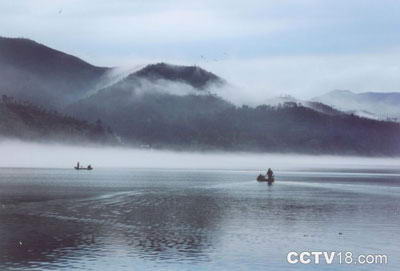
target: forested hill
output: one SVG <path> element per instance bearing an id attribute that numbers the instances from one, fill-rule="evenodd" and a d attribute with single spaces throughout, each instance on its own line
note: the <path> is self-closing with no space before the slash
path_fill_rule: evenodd
<path id="1" fill-rule="evenodd" d="M 204 89 L 212 84 L 218 85 L 222 85 L 226 83 L 223 79 L 219 77 L 214 74 L 196 66 L 183 66 L 173 65 L 165 63 L 157 63 L 148 65 L 142 69 L 131 75 L 131 79 L 133 77 L 145 78 L 151 81 L 156 81 L 162 79 L 175 82 L 181 82 L 189 85 L 195 88 L 200 89 Z"/>
<path id="2" fill-rule="evenodd" d="M 320 154 L 340 154 L 373 156 L 400 155 L 400 127 L 399 123 L 378 121 L 359 117 L 354 115 L 327 115 L 302 106 L 292 105 L 273 107 L 267 106 L 230 108 L 212 119 L 214 125 L 226 141 L 229 148 L 233 148 L 280 152 Z"/>
<path id="3" fill-rule="evenodd" d="M 109 125 L 128 143 L 149 145 L 155 148 L 162 148 L 196 150 L 214 150 L 237 151 L 272 152 L 310 153 L 315 154 L 341 154 L 374 156 L 387 155 L 400 155 L 400 124 L 392 122 L 377 121 L 346 114 L 330 114 L 322 113 L 295 103 L 289 103 L 279 106 L 270 106 L 264 105 L 256 107 L 241 106 L 237 107 L 214 95 L 177 95 L 154 93 L 150 93 L 137 97 L 134 90 L 130 91 L 118 89 L 104 91 L 92 96 L 69 108 L 72 114 L 86 118 L 91 121 L 100 118 Z"/>
<path id="4" fill-rule="evenodd" d="M 42 142 L 58 142 L 79 144 L 96 143 L 102 143 L 113 144 L 117 143 L 116 137 L 111 130 L 104 127 L 100 121 L 96 123 L 91 123 L 63 115 L 55 111 L 49 111 L 28 102 L 23 102 L 17 101 L 10 97 L 3 95 L 0 104 L 0 138 L 17 138 L 23 140 Z"/>

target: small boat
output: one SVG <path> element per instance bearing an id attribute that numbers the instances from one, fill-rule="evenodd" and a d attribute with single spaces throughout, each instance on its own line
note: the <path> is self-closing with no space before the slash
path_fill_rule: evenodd
<path id="1" fill-rule="evenodd" d="M 260 182 L 268 182 L 268 184 L 272 184 L 274 181 L 274 176 L 266 177 L 266 175 L 264 175 L 260 174 L 259 176 L 258 174 L 257 181 Z"/>
<path id="2" fill-rule="evenodd" d="M 90 165 L 89 165 L 86 167 L 82 167 L 78 161 L 77 164 L 74 168 L 76 170 L 93 170 L 93 167 Z"/>

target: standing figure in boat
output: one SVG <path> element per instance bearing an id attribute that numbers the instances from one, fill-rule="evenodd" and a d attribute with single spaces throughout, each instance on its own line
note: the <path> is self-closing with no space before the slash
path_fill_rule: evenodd
<path id="1" fill-rule="evenodd" d="M 273 181 L 274 183 L 274 175 L 272 170 L 270 169 L 272 168 L 269 168 L 266 175 L 267 175 L 268 179 L 267 180 L 270 185 Z"/>
<path id="2" fill-rule="evenodd" d="M 272 172 L 271 168 L 269 168 L 266 175 L 267 175 L 268 179 L 272 179 L 273 177 L 273 170 Z"/>

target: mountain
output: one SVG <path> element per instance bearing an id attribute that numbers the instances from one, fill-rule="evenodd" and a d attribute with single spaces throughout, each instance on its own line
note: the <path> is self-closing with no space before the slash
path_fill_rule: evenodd
<path id="1" fill-rule="evenodd" d="M 195 66 L 179 66 L 163 63 L 158 63 L 146 66 L 114 84 L 101 90 L 94 94 L 67 107 L 66 112 L 78 118 L 83 118 L 90 121 L 100 118 L 129 142 L 138 142 L 154 146 L 161 145 L 177 145 L 185 140 L 181 137 L 187 136 L 188 131 L 184 131 L 194 120 L 203 115 L 211 115 L 234 105 L 213 94 L 211 90 L 222 86 L 226 84 L 224 80 L 212 73 Z M 157 134 L 162 134 L 164 142 L 158 142 L 161 137 Z"/>
<path id="2" fill-rule="evenodd" d="M 154 148 L 165 148 L 179 150 L 208 150 L 309 153 L 318 154 L 387 155 L 400 155 L 400 123 L 373 120 L 344 112 L 319 100 L 303 101 L 290 97 L 284 97 L 256 107 L 237 106 L 218 96 L 219 88 L 229 87 L 229 83 L 220 77 L 197 66 L 182 66 L 160 63 L 119 71 L 113 68 L 96 67 L 77 58 L 28 40 L 1 38 L 0 43 L 0 66 L 0 94 L 13 93 L 19 101 L 23 96 L 28 103 L 16 102 L 5 96 L 0 106 L 0 135 L 35 140 L 49 140 L 77 142 L 103 142 L 108 144 L 117 142 L 115 133 L 123 144 L 136 146 L 145 145 Z M 352 96 L 352 93 L 342 93 L 338 96 Z M 58 108 L 60 114 L 48 108 Z M 380 99 L 381 103 L 390 104 L 384 99 Z M 110 126 L 114 133 L 104 128 Z M 372 101 L 379 100 L 373 95 Z"/>
<path id="3" fill-rule="evenodd" d="M 185 143 L 188 137 L 192 137 L 191 125 L 202 118 L 211 116 L 233 106 L 232 104 L 209 92 L 204 88 L 206 84 L 214 84 L 213 77 L 200 85 L 191 81 L 172 81 L 152 78 L 150 82 L 139 70 L 139 72 L 112 86 L 104 89 L 95 94 L 69 106 L 66 110 L 71 115 L 91 121 L 100 118 L 127 141 L 132 143 L 136 142 L 156 146 L 177 146 Z"/>
<path id="4" fill-rule="evenodd" d="M 204 89 L 208 87 L 212 84 L 221 85 L 225 84 L 224 80 L 212 73 L 200 68 L 196 66 L 180 66 L 163 63 L 149 65 L 134 74 L 141 78 L 145 78 L 151 81 L 164 80 L 179 82 L 190 85 L 194 88 L 200 89 Z"/>
<path id="5" fill-rule="evenodd" d="M 373 92 L 355 93 L 348 90 L 335 90 L 320 96 L 313 98 L 313 101 L 317 101 L 334 107 L 339 110 L 365 117 L 384 120 L 388 119 L 397 121 L 400 117 L 400 92 Z"/>
<path id="6" fill-rule="evenodd" d="M 274 107 L 265 105 L 253 108 L 247 106 L 237 107 L 213 95 L 186 95 L 182 96 L 167 94 L 145 94 L 138 99 L 133 97 L 130 92 L 121 93 L 116 96 L 108 92 L 104 92 L 96 98 L 92 97 L 84 101 L 75 108 L 81 114 L 93 120 L 98 116 L 113 128 L 128 144 L 143 145 L 148 145 L 154 148 L 160 148 L 194 150 L 213 150 L 271 152 L 288 152 L 322 154 L 383 155 L 400 155 L 400 125 L 392 122 L 377 121 L 346 114 L 336 115 L 324 114 L 300 105 L 292 104 Z"/>
<path id="7" fill-rule="evenodd" d="M 238 107 L 209 92 L 196 91 L 183 94 L 175 94 L 164 90 L 172 87 L 165 81 L 159 86 L 145 80 L 129 77 L 128 82 L 122 81 L 68 107 L 69 113 L 91 121 L 100 118 L 121 136 L 126 144 L 147 145 L 156 148 L 195 150 L 211 150 L 273 152 L 291 152 L 321 154 L 382 155 L 400 155 L 399 123 L 377 121 L 346 114 L 318 102 L 304 102 L 307 106 L 292 101 L 274 105 L 264 105 L 256 107 L 243 106 Z"/>
<path id="8" fill-rule="evenodd" d="M 15 97 L 17 99 L 27 100 L 53 108 L 59 108 L 81 98 L 97 84 L 110 68 L 98 67 L 94 66 L 78 58 L 50 48 L 31 40 L 18 38 L 8 38 L 0 37 L 0 94 L 4 94 Z"/>
<path id="9" fill-rule="evenodd" d="M 131 69 L 124 71 L 120 69 L 94 66 L 76 57 L 53 49 L 28 39 L 0 37 L 0 93 L 23 100 L 27 100 L 46 107 L 60 110 L 68 105 L 93 94 L 103 87 L 111 86 L 127 78 L 124 82 L 136 84 L 137 79 L 144 79 L 154 83 L 165 80 L 190 86 L 195 89 L 206 90 L 210 85 L 219 86 L 225 85 L 225 81 L 215 75 L 196 66 L 180 66 L 163 63 L 148 65 L 139 70 Z"/>
<path id="10" fill-rule="evenodd" d="M 90 123 L 66 116 L 55 111 L 49 111 L 41 107 L 36 106 L 28 102 L 21 102 L 7 96 L 3 95 L 0 104 L 0 136 L 3 138 L 17 138 L 23 140 L 46 142 L 52 141 L 59 142 L 79 144 L 100 143 L 115 144 L 119 142 L 110 129 L 106 129 L 100 122 L 94 123 Z"/>
<path id="11" fill-rule="evenodd" d="M 274 106 L 301 106 L 312 109 L 312 110 L 329 115 L 344 115 L 345 113 L 332 107 L 320 102 L 314 101 L 301 100 L 289 95 L 283 95 L 281 96 L 272 98 L 265 101 L 266 106 L 267 105 Z"/>

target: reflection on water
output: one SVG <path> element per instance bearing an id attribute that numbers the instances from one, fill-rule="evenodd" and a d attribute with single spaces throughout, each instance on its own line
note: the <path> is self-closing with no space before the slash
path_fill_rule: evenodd
<path id="1" fill-rule="evenodd" d="M 389 263 L 384 270 L 396 270 L 399 264 L 400 218 L 400 174 L 394 170 L 366 172 L 321 170 L 317 171 L 278 172 L 276 185 L 268 186 L 254 180 L 258 172 L 245 171 L 203 170 L 199 171 L 179 170 L 111 170 L 101 169 L 91 172 L 80 172 L 58 169 L 0 169 L 0 269 L 33 270 L 53 269 L 58 270 L 82 269 L 87 270 L 186 270 L 319 270 L 381 270 L 378 266 L 290 265 L 285 261 L 288 251 L 351 251 L 356 254 L 367 253 L 380 253 L 389 255 Z"/>

